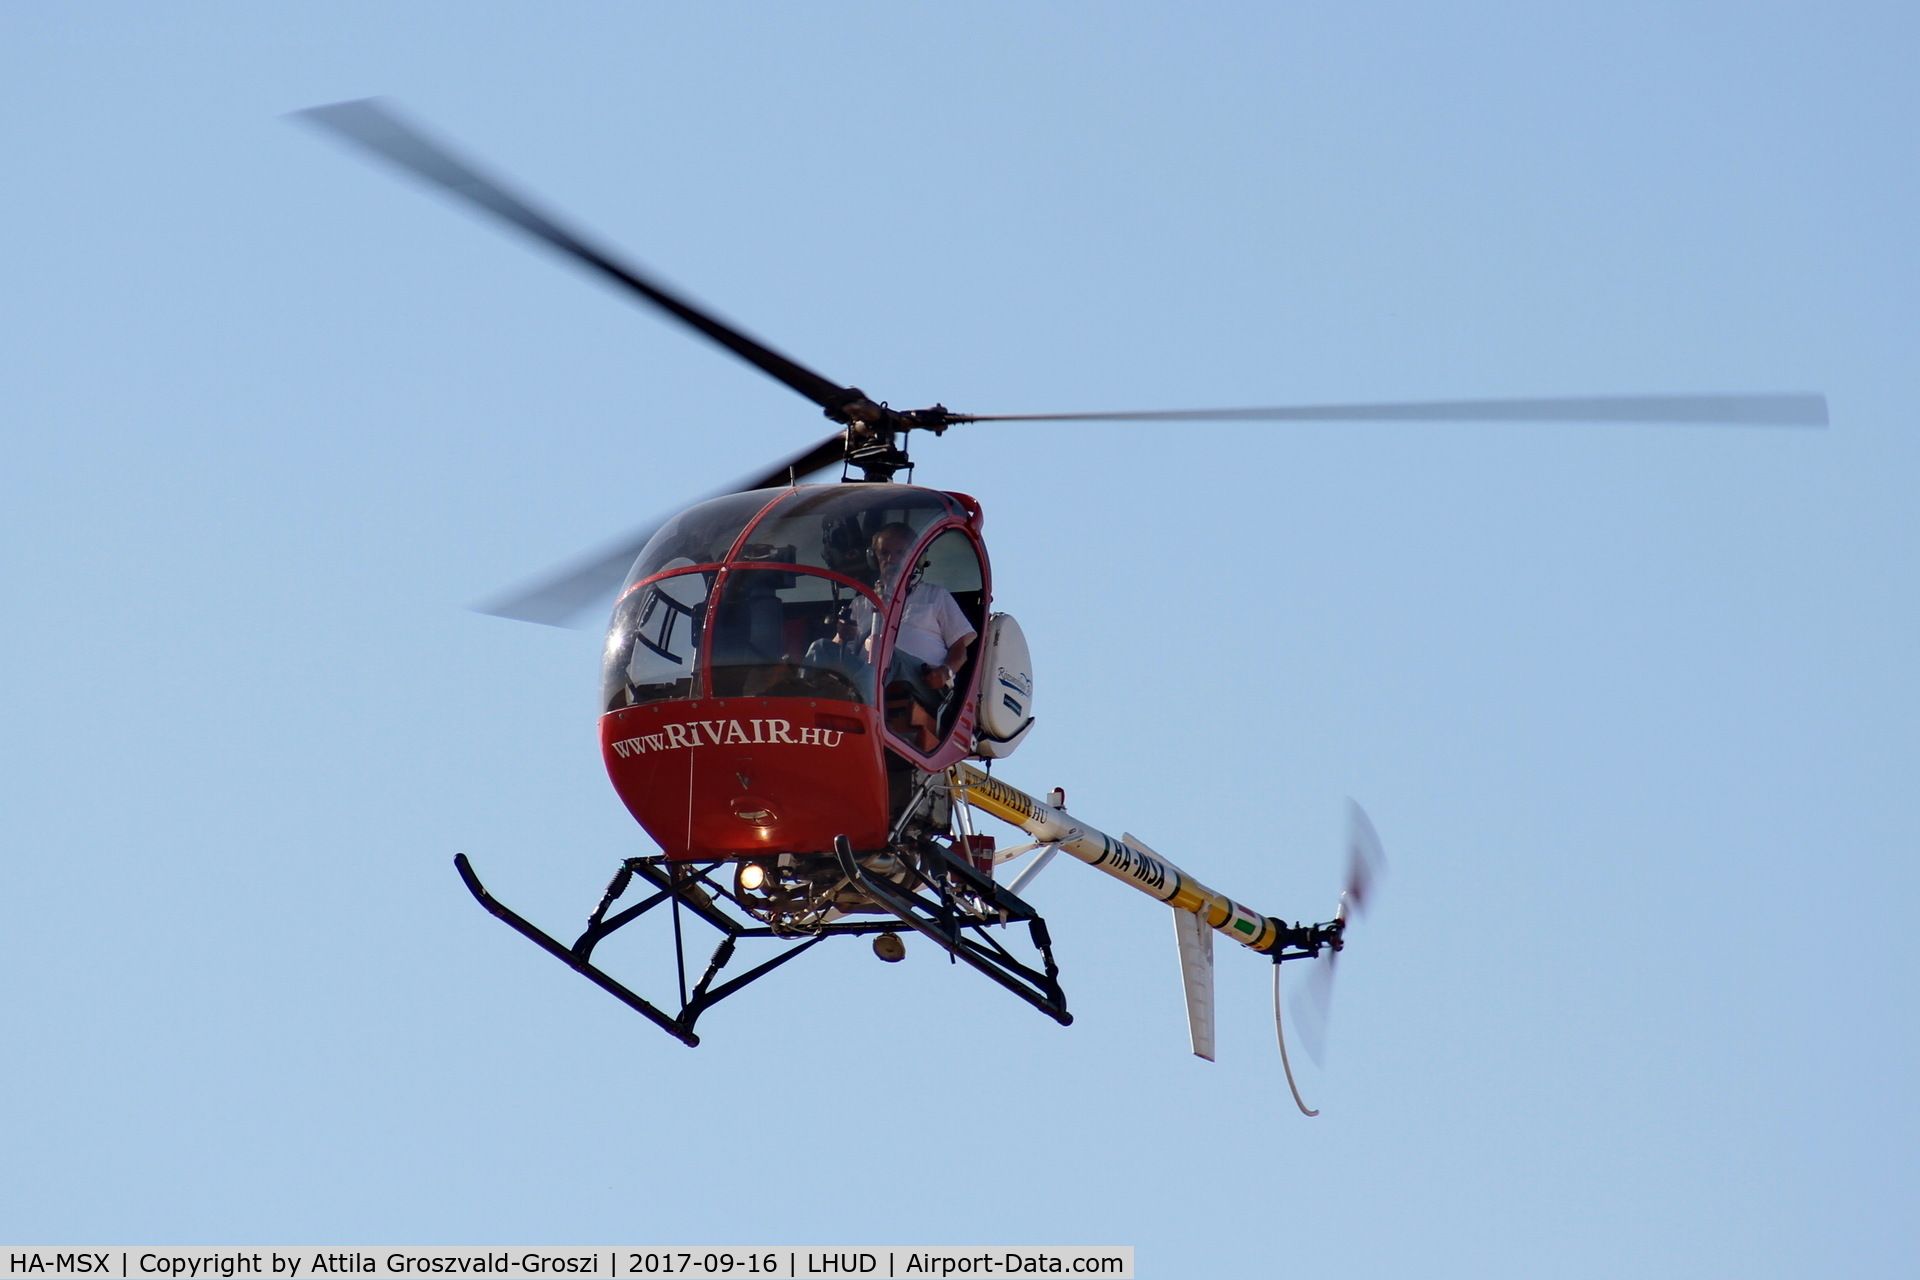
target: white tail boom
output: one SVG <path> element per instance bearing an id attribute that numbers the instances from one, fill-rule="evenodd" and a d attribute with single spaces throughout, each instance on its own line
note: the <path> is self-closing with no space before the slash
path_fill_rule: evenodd
<path id="1" fill-rule="evenodd" d="M 1058 791 L 1043 802 L 965 763 L 952 769 L 949 778 L 954 798 L 1028 832 L 1040 854 L 1009 887 L 1017 895 L 1060 850 L 1173 907 L 1177 947 L 1193 1053 L 1208 1061 L 1216 1060 L 1213 935 L 1217 931 L 1275 962 L 1276 1029 L 1290 1088 L 1303 1114 L 1312 1115 L 1294 1086 L 1280 1019 L 1278 964 L 1284 960 L 1315 958 L 1330 977 L 1332 956 L 1342 947 L 1349 920 L 1362 909 L 1384 863 L 1378 838 L 1364 812 L 1350 801 L 1347 876 L 1336 915 L 1329 924 L 1293 925 L 1264 915 L 1214 891 L 1128 833 L 1116 839 L 1067 814 Z M 1309 1031 L 1324 1034 L 1324 1015 Z"/>

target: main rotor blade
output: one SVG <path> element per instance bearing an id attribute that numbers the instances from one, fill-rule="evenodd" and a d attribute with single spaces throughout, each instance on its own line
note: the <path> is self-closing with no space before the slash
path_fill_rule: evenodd
<path id="1" fill-rule="evenodd" d="M 952 415 L 953 422 L 1030 421 L 1409 421 L 1544 421 L 1705 423 L 1824 427 L 1829 423 L 1825 395 L 1812 394 L 1692 394 L 1653 396 L 1605 396 L 1243 408 L 996 415 Z"/>
<path id="2" fill-rule="evenodd" d="M 501 218 L 634 293 L 827 410 L 837 409 L 858 397 L 858 392 L 841 386 L 765 346 L 611 256 L 431 140 L 372 98 L 309 108 L 292 114 L 369 150 L 405 170 Z"/>
<path id="3" fill-rule="evenodd" d="M 577 625 L 590 608 L 611 596 L 622 584 L 639 553 L 666 521 L 660 520 L 634 530 L 613 543 L 582 558 L 563 563 L 519 585 L 473 606 L 476 612 L 563 628 Z M 708 495 L 702 501 L 731 494 L 802 481 L 844 459 L 845 433 L 837 433 L 819 443 L 725 489 Z"/>

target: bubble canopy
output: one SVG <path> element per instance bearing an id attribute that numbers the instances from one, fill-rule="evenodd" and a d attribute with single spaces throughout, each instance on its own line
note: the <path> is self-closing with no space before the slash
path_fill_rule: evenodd
<path id="1" fill-rule="evenodd" d="M 874 704 L 871 628 L 890 591 L 871 552 L 875 535 L 887 526 L 906 526 L 917 538 L 939 521 L 970 516 L 959 500 L 937 491 L 906 485 L 852 483 L 759 490 L 727 495 L 691 507 L 666 523 L 639 554 L 615 608 L 606 640 L 601 706 L 604 711 L 669 699 L 746 696 L 805 697 Z"/>

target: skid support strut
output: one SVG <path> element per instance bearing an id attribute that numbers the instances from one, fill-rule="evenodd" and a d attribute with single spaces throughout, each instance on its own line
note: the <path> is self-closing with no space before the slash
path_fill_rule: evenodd
<path id="1" fill-rule="evenodd" d="M 945 950 L 953 959 L 970 965 L 1063 1025 L 1071 1025 L 1045 921 L 1030 905 L 930 842 L 920 854 L 919 865 L 901 886 L 866 871 L 843 836 L 834 842 L 842 873 L 867 896 Z M 1019 960 L 989 931 L 989 926 L 1006 924 L 1024 920 L 1043 967 L 1037 970 Z"/>
<path id="2" fill-rule="evenodd" d="M 798 942 L 774 957 L 717 986 L 711 985 L 733 956 L 739 937 L 773 937 L 772 930 L 743 926 L 714 905 L 703 868 L 694 865 L 661 867 L 649 859 L 628 859 L 614 876 L 584 931 L 572 946 L 563 944 L 500 902 L 482 884 L 464 853 L 454 863 L 469 891 L 486 910 L 690 1047 L 701 1043 L 693 1028 L 698 1016 L 707 1008 L 824 940 L 825 933 Z M 683 1000 L 678 1015 L 671 1015 L 592 964 L 591 953 L 600 940 L 670 900 L 688 908 L 724 933 L 703 974 Z M 608 918 L 606 911 L 622 896 L 636 873 L 656 886 L 657 892 Z M 675 948 L 682 992 L 686 991 L 684 950 Z"/>
<path id="3" fill-rule="evenodd" d="M 713 874 L 732 863 L 675 861 L 660 857 L 626 859 L 612 878 L 581 933 L 569 946 L 507 907 L 488 891 L 463 853 L 454 862 L 467 889 L 488 912 L 684 1044 L 698 1046 L 695 1022 L 706 1009 L 834 935 L 898 933 L 903 922 L 1064 1024 L 1069 1024 L 1044 921 L 1026 904 L 937 849 L 922 856 L 930 869 L 913 872 L 904 888 L 869 874 L 849 852 L 837 860 L 849 883 L 890 914 L 882 918 L 839 918 L 795 928 L 774 928 L 748 914 L 727 877 Z M 673 942 L 680 1008 L 673 1013 L 642 996 L 591 962 L 594 950 L 604 939 L 664 905 L 674 913 Z M 690 986 L 680 915 L 694 915 L 722 935 L 704 969 Z M 1040 970 L 1023 963 L 987 932 L 987 926 L 1025 920 L 1042 962 Z M 721 982 L 741 940 L 763 940 L 787 944 L 773 956 Z M 614 909 L 638 877 L 655 890 L 629 906 Z"/>

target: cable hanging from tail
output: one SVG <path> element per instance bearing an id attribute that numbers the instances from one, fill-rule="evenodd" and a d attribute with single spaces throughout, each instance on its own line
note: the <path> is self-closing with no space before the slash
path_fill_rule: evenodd
<path id="1" fill-rule="evenodd" d="M 1318 1110 L 1308 1108 L 1301 1096 L 1291 1070 L 1283 1027 L 1280 970 L 1280 965 L 1276 962 L 1273 966 L 1273 995 L 1276 1030 L 1285 1076 L 1294 1100 L 1301 1113 L 1308 1117 L 1316 1117 L 1320 1114 Z"/>

